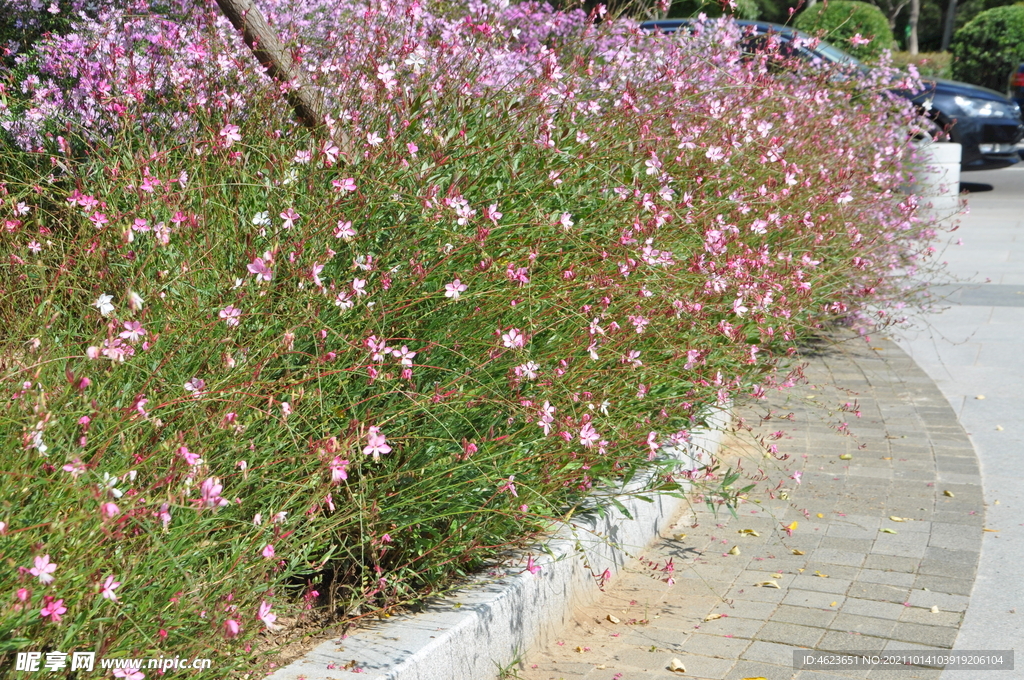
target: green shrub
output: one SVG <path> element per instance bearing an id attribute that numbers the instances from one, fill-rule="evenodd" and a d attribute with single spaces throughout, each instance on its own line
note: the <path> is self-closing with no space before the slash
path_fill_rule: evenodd
<path id="1" fill-rule="evenodd" d="M 912 56 L 909 52 L 892 52 L 892 64 L 897 67 L 904 68 L 913 64 L 922 77 L 951 78 L 951 54 L 944 52 L 922 52 Z"/>
<path id="2" fill-rule="evenodd" d="M 953 56 L 952 75 L 956 79 L 999 90 L 1005 89 L 1007 75 L 1024 59 L 1024 5 L 999 7 L 983 12 L 956 33 L 951 46 Z"/>
<path id="3" fill-rule="evenodd" d="M 838 0 L 834 2 L 818 4 L 800 14 L 795 23 L 796 28 L 828 40 L 860 59 L 867 61 L 874 61 L 881 55 L 882 51 L 890 48 L 893 42 L 893 36 L 885 16 L 878 8 L 865 2 Z"/>

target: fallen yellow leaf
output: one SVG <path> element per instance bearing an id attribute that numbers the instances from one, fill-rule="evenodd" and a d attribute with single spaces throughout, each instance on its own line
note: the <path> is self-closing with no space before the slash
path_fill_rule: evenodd
<path id="1" fill-rule="evenodd" d="M 1001 425 L 997 425 L 995 429 L 998 431 L 1003 431 L 1004 429 Z"/>
<path id="2" fill-rule="evenodd" d="M 977 395 L 976 398 L 978 400 L 984 400 L 986 396 L 982 395 Z"/>
<path id="3" fill-rule="evenodd" d="M 944 496 L 949 497 L 954 497 L 954 495 L 951 491 L 947 490 L 944 490 L 943 493 Z"/>
<path id="4" fill-rule="evenodd" d="M 578 653 L 582 653 L 585 651 L 583 647 L 581 646 L 577 646 L 574 650 Z"/>
<path id="5" fill-rule="evenodd" d="M 759 537 L 759 533 L 757 531 L 750 529 L 743 529 L 736 532 L 744 535 L 748 535 L 756 537 Z"/>
<path id="6" fill-rule="evenodd" d="M 801 550 L 797 549 L 793 549 L 792 552 L 793 555 L 805 555 L 805 552 Z"/>
<path id="7" fill-rule="evenodd" d="M 758 677 L 752 677 L 744 678 L 741 680 L 767 680 L 765 677 L 761 676 L 756 676 Z"/>
<path id="8" fill-rule="evenodd" d="M 741 553 L 740 548 L 739 550 L 738 546 L 733 546 L 728 552 L 729 555 L 740 555 Z"/>
<path id="9" fill-rule="evenodd" d="M 680 541 L 684 540 L 687 536 L 687 534 L 685 533 L 680 533 L 675 536 L 675 539 Z"/>
<path id="10" fill-rule="evenodd" d="M 894 516 L 889 516 L 889 520 L 896 522 L 904 522 L 905 520 L 906 519 L 900 517 Z"/>
<path id="11" fill-rule="evenodd" d="M 984 527 L 983 532 L 991 532 L 996 533 L 1000 531 L 1001 530 L 998 530 L 985 528 Z"/>
<path id="12" fill-rule="evenodd" d="M 715 614 L 710 614 L 706 617 L 704 619 L 705 622 L 708 622 L 722 618 L 725 615 L 718 613 L 713 613 Z"/>
<path id="13" fill-rule="evenodd" d="M 613 624 L 617 624 L 620 623 L 620 619 L 611 614 L 606 615 L 606 620 Z"/>
<path id="14" fill-rule="evenodd" d="M 819 571 L 815 571 L 814 574 L 815 576 L 823 578 L 829 578 L 828 574 L 824 574 Z"/>
<path id="15" fill-rule="evenodd" d="M 668 669 L 671 671 L 681 673 L 686 673 L 686 669 L 682 662 L 677 658 L 673 658 L 668 665 Z"/>
<path id="16" fill-rule="evenodd" d="M 889 528 L 882 528 L 880 531 L 884 533 L 892 534 L 896 534 L 898 533 L 894 530 Z"/>
<path id="17" fill-rule="evenodd" d="M 819 518 L 823 518 L 825 516 L 821 513 L 817 513 L 817 517 Z"/>
<path id="18" fill-rule="evenodd" d="M 838 602 L 834 601 L 830 604 L 831 607 L 835 607 L 837 603 Z"/>
<path id="19" fill-rule="evenodd" d="M 880 459 L 885 460 L 892 460 L 892 457 L 883 457 Z"/>
<path id="20" fill-rule="evenodd" d="M 780 589 L 778 583 L 773 580 L 768 580 L 770 581 L 766 581 L 755 583 L 755 587 L 762 587 Z"/>
<path id="21" fill-rule="evenodd" d="M 853 454 L 843 454 L 839 456 L 840 461 L 841 460 L 851 460 L 853 456 L 851 455 Z"/>
<path id="22" fill-rule="evenodd" d="M 938 606 L 932 606 L 930 610 L 931 612 L 932 613 L 940 613 Z"/>
<path id="23" fill-rule="evenodd" d="M 771 575 L 775 579 L 782 578 L 783 574 L 781 573 L 775 573 Z"/>

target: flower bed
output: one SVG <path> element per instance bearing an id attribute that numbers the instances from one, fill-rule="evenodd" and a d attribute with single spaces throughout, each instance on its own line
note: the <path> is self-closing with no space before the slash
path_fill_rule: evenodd
<path id="1" fill-rule="evenodd" d="M 707 406 L 785 385 L 775 368 L 797 341 L 836 319 L 884 322 L 905 297 L 891 271 L 914 264 L 927 245 L 914 221 L 914 199 L 902 196 L 909 112 L 876 90 L 886 82 L 816 75 L 775 78 L 764 61 L 742 59 L 728 24 L 680 38 L 645 36 L 625 21 L 601 25 L 539 5 L 447 7 L 279 3 L 267 14 L 286 37 L 303 36 L 302 63 L 331 104 L 330 136 L 317 137 L 292 122 L 280 88 L 264 77 L 214 8 L 183 3 L 106 12 L 40 44 L 10 75 L 0 119 L 12 146 L 2 162 L 0 298 L 7 332 L 0 342 L 4 475 L 0 476 L 0 546 L 10 568 L 3 577 L 4 665 L 20 650 L 96 651 L 103 656 L 213 657 L 224 673 L 264 667 L 253 642 L 298 617 L 338 618 L 405 604 L 445 587 L 566 512 L 597 482 L 618 480 L 657 458 L 660 447 L 686 439 Z"/>

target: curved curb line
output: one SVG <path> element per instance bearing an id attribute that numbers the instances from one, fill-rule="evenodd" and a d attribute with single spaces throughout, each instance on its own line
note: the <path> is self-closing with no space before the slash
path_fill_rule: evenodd
<path id="1" fill-rule="evenodd" d="M 608 569 L 614 576 L 628 563 L 633 552 L 646 548 L 684 507 L 685 499 L 659 494 L 650 503 L 628 496 L 618 498 L 634 519 L 629 521 L 620 510 L 610 506 L 602 517 L 596 515 L 575 520 L 572 527 L 563 527 L 546 545 L 550 553 L 537 558 L 541 571 L 535 575 L 520 567 L 506 570 L 498 580 L 484 578 L 444 600 L 427 605 L 422 613 L 399 616 L 385 622 L 375 622 L 344 639 L 325 642 L 297 660 L 267 676 L 267 680 L 337 680 L 351 672 L 353 661 L 366 680 L 478 680 L 497 677 L 499 664 L 506 666 L 529 649 L 549 643 L 571 619 L 574 608 L 590 604 L 600 593 L 596 577 Z M 688 446 L 671 451 L 687 470 L 699 469 L 717 451 L 730 417 L 727 409 L 711 416 L 709 429 L 692 432 Z"/>

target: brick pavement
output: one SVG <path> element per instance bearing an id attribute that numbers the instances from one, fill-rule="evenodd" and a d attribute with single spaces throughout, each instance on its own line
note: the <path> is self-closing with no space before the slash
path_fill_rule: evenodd
<path id="1" fill-rule="evenodd" d="M 666 680 L 670 678 L 804 680 L 939 678 L 934 669 L 818 671 L 793 669 L 793 650 L 849 651 L 946 650 L 953 646 L 971 592 L 981 547 L 984 511 L 977 457 L 956 416 L 932 381 L 892 341 L 851 339 L 804 355 L 808 384 L 769 397 L 770 407 L 777 415 L 793 414 L 793 421 L 772 419 L 757 432 L 785 431 L 775 445 L 790 458 L 768 474 L 786 483 L 777 498 L 739 505 L 737 517 L 697 507 L 682 518 L 634 566 L 620 575 L 597 604 L 579 611 L 559 642 L 527 655 L 518 673 L 525 680 Z M 854 436 L 838 434 L 835 425 L 846 420 Z M 685 664 L 685 674 L 667 669 L 673 658 Z M 837 407 L 854 403 L 862 417 Z M 797 469 L 803 473 L 799 485 L 788 475 Z M 761 453 L 743 467 L 759 466 Z M 790 537 L 782 528 L 798 522 Z M 664 571 L 670 559 L 675 571 Z M 756 584 L 774 582 L 778 588 Z"/>

